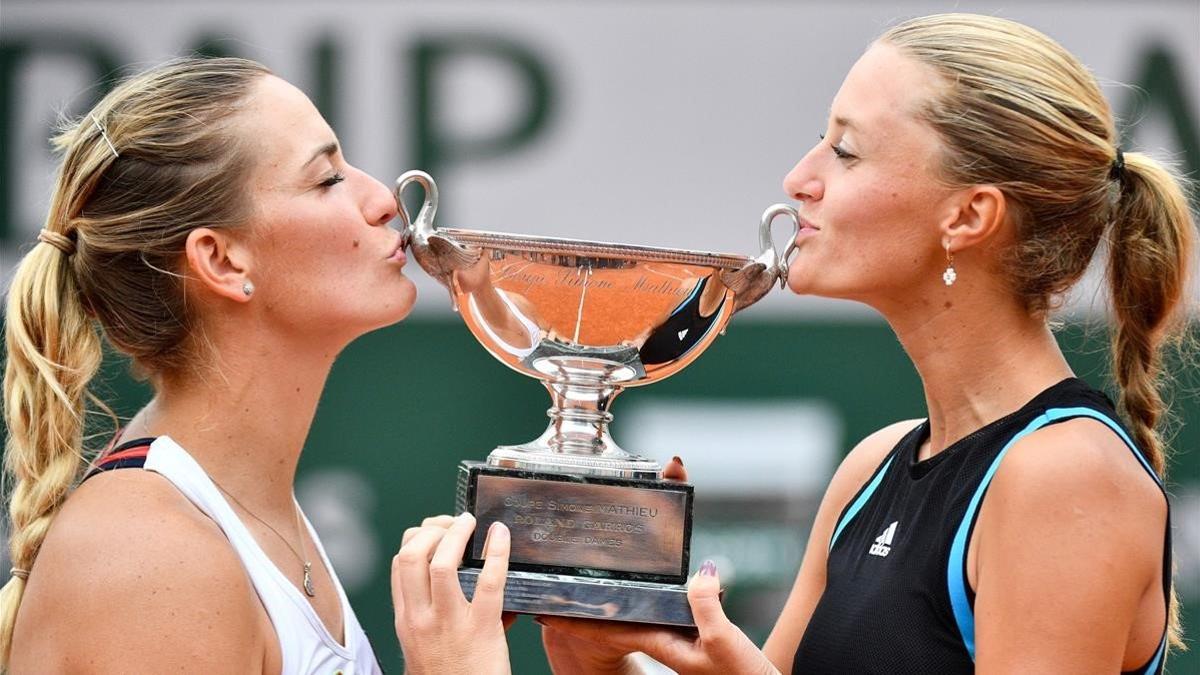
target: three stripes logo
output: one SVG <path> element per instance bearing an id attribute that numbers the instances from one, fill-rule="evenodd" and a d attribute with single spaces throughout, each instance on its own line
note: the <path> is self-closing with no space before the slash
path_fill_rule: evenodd
<path id="1" fill-rule="evenodd" d="M 869 554 L 882 557 L 886 557 L 890 551 L 894 535 L 898 525 L 898 520 L 889 525 L 886 529 L 875 541 L 869 550 Z"/>

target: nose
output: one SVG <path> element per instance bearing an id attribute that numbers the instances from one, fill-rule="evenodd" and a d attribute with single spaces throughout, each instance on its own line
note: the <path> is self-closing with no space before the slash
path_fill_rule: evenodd
<path id="1" fill-rule="evenodd" d="M 363 203 L 363 213 L 368 223 L 378 226 L 385 226 L 397 216 L 397 205 L 393 194 L 384 184 L 372 177 L 364 174 L 367 180 L 367 186 Z"/>
<path id="2" fill-rule="evenodd" d="M 783 188 L 788 197 L 801 202 L 820 200 L 823 196 L 823 183 L 814 171 L 812 151 L 795 165 L 783 179 Z"/>

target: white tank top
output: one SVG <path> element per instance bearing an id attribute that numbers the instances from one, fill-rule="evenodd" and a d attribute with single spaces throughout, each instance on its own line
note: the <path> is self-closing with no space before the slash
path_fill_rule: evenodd
<path id="1" fill-rule="evenodd" d="M 172 483 L 197 507 L 217 523 L 229 540 L 245 568 L 278 636 L 283 675 L 318 673 L 322 675 L 380 675 L 381 671 L 372 649 L 349 603 L 342 587 L 310 522 L 304 516 L 304 521 L 333 582 L 340 600 L 346 642 L 343 646 L 330 634 L 311 605 L 266 555 L 200 465 L 179 445 L 168 437 L 160 436 L 151 444 L 144 468 L 160 474 Z"/>

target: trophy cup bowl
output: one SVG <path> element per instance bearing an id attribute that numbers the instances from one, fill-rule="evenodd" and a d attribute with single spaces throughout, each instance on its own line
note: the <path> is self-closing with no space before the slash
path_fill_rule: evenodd
<path id="1" fill-rule="evenodd" d="M 460 462 L 456 509 L 474 512 L 478 523 L 459 572 L 464 592 L 471 596 L 481 566 L 486 529 L 495 519 L 505 522 L 513 535 L 504 609 L 526 613 L 553 614 L 688 626 L 693 624 L 686 597 L 693 491 L 691 484 L 663 479 L 659 463 L 620 448 L 609 434 L 612 402 L 623 389 L 654 383 L 684 369 L 721 335 L 733 314 L 753 304 L 786 278 L 786 262 L 795 245 L 798 217 L 792 206 L 774 205 L 760 218 L 760 253 L 757 257 L 433 226 L 439 197 L 435 181 L 423 171 L 408 171 L 397 179 L 395 194 L 403 227 L 416 262 L 449 290 L 452 304 L 476 339 L 494 357 L 512 369 L 541 381 L 550 394 L 549 425 L 541 436 L 523 444 L 497 446 L 484 461 Z M 771 226 L 778 215 L 788 216 L 794 229 L 783 256 L 772 244 Z M 416 216 L 410 215 L 401 196 L 413 182 L 424 188 L 424 200 Z"/>

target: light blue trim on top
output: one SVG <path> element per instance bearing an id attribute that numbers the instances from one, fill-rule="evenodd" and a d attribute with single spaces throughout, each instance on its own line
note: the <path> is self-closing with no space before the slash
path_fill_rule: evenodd
<path id="1" fill-rule="evenodd" d="M 851 520 L 855 517 L 878 487 L 895 457 L 894 453 L 882 466 L 873 478 L 863 490 L 849 508 L 838 524 L 831 538 L 828 551 L 831 551 L 838 537 Z"/>
<path id="2" fill-rule="evenodd" d="M 1159 648 L 1151 662 L 1148 665 L 1139 675 L 1155 675 L 1158 671 L 1160 664 L 1164 658 L 1167 644 L 1167 637 L 1165 633 Z"/>
<path id="3" fill-rule="evenodd" d="M 1119 424 L 1103 413 L 1086 407 L 1049 408 L 1011 438 L 999 452 L 984 475 L 969 504 L 952 542 L 947 571 L 948 587 L 954 617 L 964 644 L 972 660 L 975 661 L 975 632 L 973 612 L 968 599 L 965 576 L 965 556 L 969 531 L 975 520 L 979 505 L 1003 458 L 1011 447 L 1019 440 L 1048 424 L 1072 418 L 1089 417 L 1103 423 L 1115 432 L 1129 447 L 1145 469 L 1161 487 L 1163 483 L 1151 466 Z M 1162 651 L 1152 664 L 1157 666 Z"/>
<path id="4" fill-rule="evenodd" d="M 1074 408 L 1059 408 L 1046 411 L 1046 415 L 1051 417 L 1053 421 L 1082 416 L 1090 417 L 1104 423 L 1118 435 L 1133 452 L 1144 468 L 1161 488 L 1164 483 L 1150 464 L 1124 430 L 1118 423 L 1102 413 L 1086 407 L 1076 407 Z"/>

